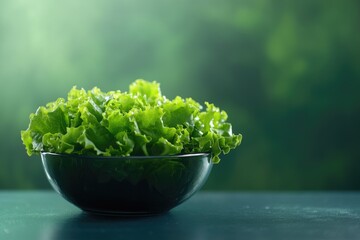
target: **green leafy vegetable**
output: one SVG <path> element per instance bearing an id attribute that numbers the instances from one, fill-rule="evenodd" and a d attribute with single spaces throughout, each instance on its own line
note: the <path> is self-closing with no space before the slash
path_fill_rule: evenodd
<path id="1" fill-rule="evenodd" d="M 111 91 L 106 93 L 97 88 L 87 91 L 73 87 L 68 94 L 67 100 L 61 98 L 44 106 L 38 108 L 37 112 L 30 115 L 30 123 L 28 129 L 21 132 L 21 137 L 26 148 L 28 155 L 36 154 L 42 151 L 57 153 L 88 155 L 117 156 L 142 155 L 170 155 L 203 152 L 212 152 L 212 160 L 215 164 L 220 161 L 219 156 L 222 153 L 226 154 L 240 144 L 242 136 L 233 134 L 231 124 L 227 122 L 227 113 L 207 102 L 205 111 L 200 104 L 190 98 L 184 99 L 180 97 L 170 100 L 161 94 L 159 83 L 137 80 L 130 85 L 129 92 Z"/>

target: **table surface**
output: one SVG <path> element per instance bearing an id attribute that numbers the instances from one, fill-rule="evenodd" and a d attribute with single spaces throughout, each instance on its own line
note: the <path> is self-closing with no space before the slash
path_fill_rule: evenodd
<path id="1" fill-rule="evenodd" d="M 360 239 L 360 193 L 350 192 L 241 192 L 234 193 L 216 192 L 199 192 L 189 200 L 165 214 L 151 217 L 131 218 L 99 217 L 85 213 L 68 203 L 53 191 L 0 191 L 0 239 L 37 239 L 41 240 L 56 239 L 165 239 L 296 239 Z"/>

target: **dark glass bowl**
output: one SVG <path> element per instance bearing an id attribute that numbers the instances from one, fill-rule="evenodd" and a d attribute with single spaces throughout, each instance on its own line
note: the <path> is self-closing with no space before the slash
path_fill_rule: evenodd
<path id="1" fill-rule="evenodd" d="M 53 188 L 67 200 L 83 210 L 91 213 L 130 216 L 156 214 L 168 211 L 193 195 L 205 182 L 211 170 L 212 165 L 210 154 L 205 153 L 165 156 L 146 156 L 114 157 L 70 155 L 43 152 L 41 155 L 42 161 L 47 177 Z"/>

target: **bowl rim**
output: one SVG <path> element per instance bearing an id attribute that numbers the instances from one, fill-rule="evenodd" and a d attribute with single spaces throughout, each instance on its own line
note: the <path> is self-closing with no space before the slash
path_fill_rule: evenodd
<path id="1" fill-rule="evenodd" d="M 143 155 L 135 156 L 137 155 L 129 156 L 112 156 L 92 155 L 68 154 L 64 153 L 56 153 L 44 151 L 40 151 L 41 156 L 52 155 L 50 156 L 69 157 L 75 158 L 92 159 L 96 159 L 117 160 L 121 160 L 142 159 L 172 159 L 181 158 L 202 157 L 211 157 L 211 153 L 207 152 L 191 153 L 182 154 L 170 155 L 155 155 L 147 156 Z"/>

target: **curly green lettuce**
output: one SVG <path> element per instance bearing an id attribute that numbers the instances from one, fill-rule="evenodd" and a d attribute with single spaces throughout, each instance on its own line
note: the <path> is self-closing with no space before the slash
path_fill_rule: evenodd
<path id="1" fill-rule="evenodd" d="M 155 82 L 148 82 L 144 80 L 137 80 L 129 86 L 129 92 L 111 91 L 106 93 L 95 87 L 89 91 L 73 87 L 68 94 L 67 99 L 60 98 L 56 100 L 38 108 L 36 112 L 30 115 L 30 122 L 27 130 L 21 131 L 21 137 L 29 156 L 43 151 L 48 152 L 68 154 L 112 156 L 170 155 L 205 152 L 211 153 L 213 162 L 218 164 L 220 153 L 226 154 L 240 144 L 242 138 L 241 134 L 233 134 L 231 124 L 227 122 L 227 114 L 212 104 L 205 102 L 206 110 L 197 102 L 190 98 L 184 99 L 180 97 L 170 100 L 161 94 L 160 85 Z"/>

